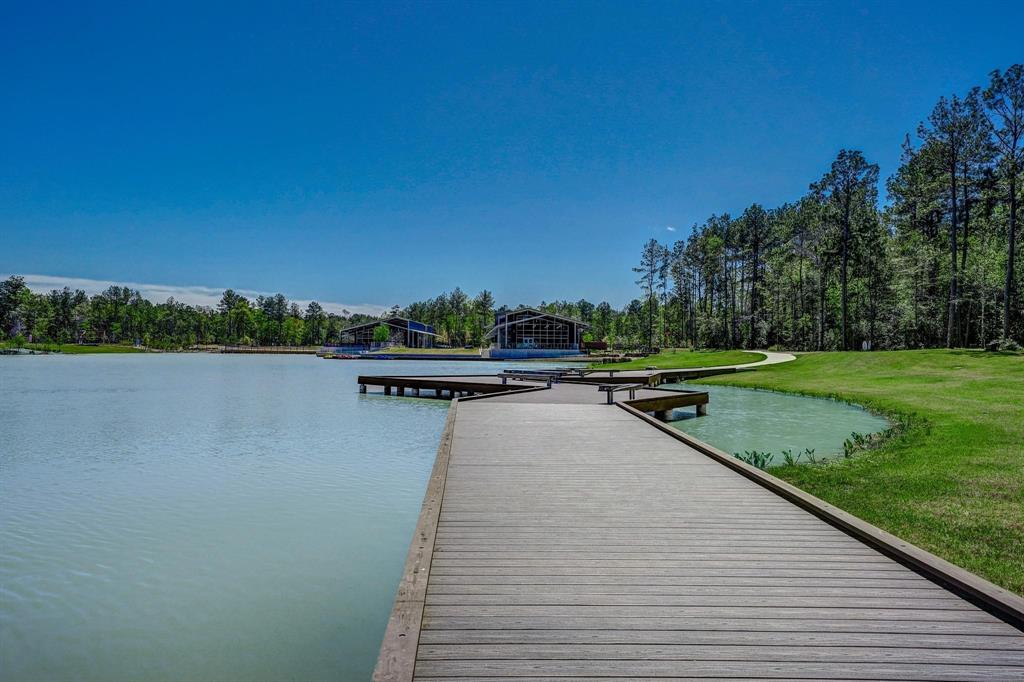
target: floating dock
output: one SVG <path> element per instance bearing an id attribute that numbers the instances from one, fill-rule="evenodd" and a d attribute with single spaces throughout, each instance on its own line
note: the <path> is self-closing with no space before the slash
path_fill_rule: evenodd
<path id="1" fill-rule="evenodd" d="M 443 680 L 651 679 L 1022 680 L 1024 674 L 1024 600 L 700 442 L 622 402 L 602 404 L 594 386 L 565 384 L 513 387 L 472 379 L 475 396 L 453 400 L 374 675 L 376 681 Z M 436 390 L 459 392 L 452 377 Z"/>

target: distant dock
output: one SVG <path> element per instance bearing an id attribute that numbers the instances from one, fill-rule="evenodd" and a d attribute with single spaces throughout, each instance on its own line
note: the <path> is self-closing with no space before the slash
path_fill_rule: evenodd
<path id="1" fill-rule="evenodd" d="M 506 394 L 514 395 L 519 400 L 528 402 L 536 400 L 554 404 L 591 404 L 598 405 L 624 402 L 643 412 L 652 412 L 665 420 L 673 409 L 694 406 L 700 415 L 706 414 L 709 394 L 705 391 L 696 391 L 661 389 L 650 385 L 650 377 L 605 383 L 605 377 L 593 378 L 588 382 L 550 373 L 522 371 L 516 374 L 508 374 L 429 376 L 388 376 L 364 375 L 357 378 L 360 392 L 366 393 L 369 386 L 381 387 L 385 395 L 454 399 L 481 395 Z M 528 394 L 544 390 L 544 395 L 532 396 Z"/>
<path id="2" fill-rule="evenodd" d="M 262 354 L 315 355 L 321 351 L 321 346 L 249 346 L 225 345 L 220 348 L 219 352 L 227 354 Z"/>

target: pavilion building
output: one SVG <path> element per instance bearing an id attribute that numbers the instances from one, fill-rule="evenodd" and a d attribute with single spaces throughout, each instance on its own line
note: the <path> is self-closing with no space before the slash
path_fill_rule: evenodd
<path id="1" fill-rule="evenodd" d="M 484 337 L 491 342 L 489 357 L 506 359 L 525 358 L 561 357 L 580 354 L 583 333 L 589 326 L 581 321 L 531 308 L 520 308 L 513 311 L 497 313 L 494 325 Z"/>
<path id="2" fill-rule="evenodd" d="M 365 351 L 389 346 L 400 345 L 409 348 L 433 348 L 437 335 L 432 326 L 402 317 L 393 317 L 385 319 L 376 320 L 346 328 L 341 333 L 341 347 L 347 351 Z M 382 325 L 388 328 L 389 336 L 387 342 L 380 342 L 374 341 L 376 329 Z"/>

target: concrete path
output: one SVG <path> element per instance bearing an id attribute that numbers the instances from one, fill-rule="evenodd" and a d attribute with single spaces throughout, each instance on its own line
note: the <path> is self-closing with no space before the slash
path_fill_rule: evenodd
<path id="1" fill-rule="evenodd" d="M 795 360 L 796 356 L 790 353 L 769 351 L 765 350 L 758 350 L 754 351 L 743 351 L 745 352 L 762 354 L 767 357 L 759 361 L 749 363 L 734 365 L 736 369 L 762 366 L 766 365 L 779 364 Z"/>

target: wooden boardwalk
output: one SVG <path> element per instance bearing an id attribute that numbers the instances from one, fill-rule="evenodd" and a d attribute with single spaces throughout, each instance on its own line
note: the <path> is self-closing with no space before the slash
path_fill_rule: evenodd
<path id="1" fill-rule="evenodd" d="M 727 464 L 680 441 L 630 410 L 606 405 L 543 402 L 554 390 L 459 401 L 453 403 L 375 674 L 377 680 L 706 679 L 1024 680 L 1024 633 L 1006 621 L 1022 616 L 1024 601 L 853 519 L 893 554 L 934 567 L 946 580 L 1004 606 L 1004 621 L 909 568 L 808 510 L 798 495 L 790 501 L 752 478 L 741 463 Z"/>

